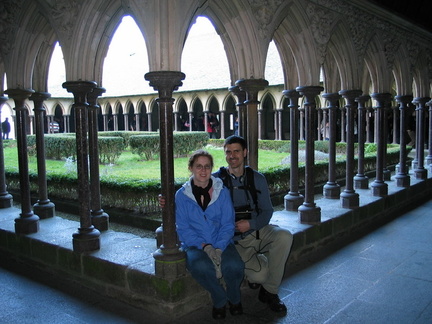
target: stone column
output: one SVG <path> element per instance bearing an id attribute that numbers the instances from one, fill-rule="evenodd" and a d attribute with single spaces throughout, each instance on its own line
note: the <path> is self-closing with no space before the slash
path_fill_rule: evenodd
<path id="1" fill-rule="evenodd" d="M 294 90 L 284 90 L 282 94 L 290 100 L 289 106 L 290 112 L 290 178 L 290 189 L 288 193 L 284 198 L 284 205 L 286 210 L 291 211 L 297 211 L 299 206 L 304 202 L 304 196 L 300 194 L 298 182 L 299 178 L 298 173 L 298 152 L 299 130 L 299 107 L 298 102 L 300 95 L 297 91 L 293 89 Z"/>
<path id="2" fill-rule="evenodd" d="M 382 197 L 388 195 L 388 184 L 384 182 L 383 174 L 384 166 L 384 155 L 386 143 L 385 134 L 384 135 L 385 112 L 386 103 L 391 100 L 391 93 L 374 93 L 370 96 L 377 102 L 377 106 L 373 109 L 375 109 L 375 122 L 377 150 L 376 165 L 376 173 L 375 180 L 371 183 L 371 188 L 373 196 L 380 196 Z"/>
<path id="3" fill-rule="evenodd" d="M 263 122 L 263 109 L 257 109 L 257 116 L 258 120 L 257 124 L 258 136 L 258 140 L 262 140 L 263 138 L 263 127 L 264 129 Z"/>
<path id="4" fill-rule="evenodd" d="M 188 114 L 189 118 L 189 131 L 192 132 L 193 130 L 193 112 L 189 112 Z"/>
<path id="5" fill-rule="evenodd" d="M 12 195 L 8 193 L 6 184 L 5 167 L 4 162 L 3 139 L 1 127 L 0 128 L 0 208 L 8 208 L 12 206 L 13 199 Z M 2 120 L 1 117 L 1 109 L 3 105 L 8 99 L 7 97 L 1 96 L 0 97 L 0 121 Z"/>
<path id="6" fill-rule="evenodd" d="M 27 129 L 28 111 L 25 106 L 25 102 L 31 95 L 34 91 L 33 90 L 19 89 L 9 89 L 4 92 L 15 101 L 16 120 L 15 127 L 16 125 L 19 172 L 20 182 L 21 208 L 21 212 L 20 217 L 15 219 L 15 232 L 18 234 L 29 234 L 38 232 L 39 228 L 39 217 L 32 212 L 31 205 L 31 200 L 29 180 L 27 145 Z"/>
<path id="7" fill-rule="evenodd" d="M 179 130 L 178 127 L 178 112 L 173 112 L 173 117 L 174 131 L 178 131 Z"/>
<path id="8" fill-rule="evenodd" d="M 371 119 L 373 115 L 373 108 L 369 107 L 366 110 L 366 143 L 371 143 L 373 142 L 372 125 Z"/>
<path id="9" fill-rule="evenodd" d="M 45 109 L 43 105 L 44 101 L 51 97 L 50 93 L 42 92 L 35 92 L 28 98 L 34 102 L 34 108 L 36 135 L 37 168 L 38 170 L 38 179 L 39 199 L 33 206 L 33 211 L 42 219 L 53 217 L 55 214 L 55 205 L 48 198 L 46 171 L 46 164 L 45 160 L 46 156 L 45 152 L 44 129 L 44 113 Z"/>
<path id="10" fill-rule="evenodd" d="M 325 93 L 321 96 L 327 100 L 328 105 L 322 109 L 329 112 L 325 115 L 328 115 L 329 128 L 329 135 L 324 130 L 324 136 L 328 136 L 329 140 L 329 156 L 328 175 L 328 179 L 327 183 L 323 187 L 323 197 L 331 199 L 336 199 L 340 198 L 340 186 L 336 180 L 336 148 L 337 126 L 337 120 L 336 116 L 337 110 L 337 104 L 341 96 L 337 93 Z M 327 129 L 325 123 L 323 128 Z M 323 122 L 326 123 L 326 117 Z"/>
<path id="11" fill-rule="evenodd" d="M 397 144 L 398 138 L 399 133 L 400 135 L 400 121 L 399 123 L 400 118 L 399 111 L 397 106 L 391 108 L 393 120 L 393 125 L 392 132 L 393 130 L 392 137 L 392 142 L 393 144 Z"/>
<path id="12" fill-rule="evenodd" d="M 151 112 L 147 112 L 147 119 L 148 131 L 152 131 L 152 127 L 153 129 L 152 123 Z"/>
<path id="13" fill-rule="evenodd" d="M 177 277 L 185 274 L 186 270 L 185 263 L 185 254 L 179 248 L 175 224 L 174 195 L 175 197 L 174 178 L 173 137 L 172 125 L 173 117 L 173 103 L 172 92 L 182 85 L 181 81 L 185 78 L 185 74 L 181 72 L 171 71 L 156 71 L 145 74 L 145 78 L 154 89 L 158 91 L 159 96 L 157 102 L 159 107 L 160 133 L 160 138 L 161 150 L 160 154 L 161 168 L 161 185 L 162 193 L 165 198 L 165 206 L 162 210 L 163 236 L 163 243 L 153 255 L 155 259 L 155 267 L 156 275 L 163 277 Z"/>
<path id="14" fill-rule="evenodd" d="M 317 206 L 314 201 L 314 196 L 315 178 L 314 174 L 315 154 L 314 138 L 315 128 L 316 103 L 315 99 L 324 88 L 320 86 L 303 86 L 295 88 L 299 93 L 305 97 L 304 107 L 305 115 L 306 145 L 306 156 L 305 179 L 305 201 L 298 209 L 300 221 L 302 223 L 317 223 L 321 221 L 321 208 Z"/>
<path id="15" fill-rule="evenodd" d="M 383 177 L 384 181 L 390 181 L 391 179 L 391 171 L 388 169 L 387 164 L 387 150 L 389 134 L 389 111 L 391 111 L 391 103 L 390 101 L 386 103 L 386 105 L 384 115 L 385 120 L 383 132 L 384 132 L 384 138 L 385 142 L 383 156 Z"/>
<path id="16" fill-rule="evenodd" d="M 246 95 L 246 101 L 244 102 L 246 106 L 247 122 L 248 125 L 247 130 L 246 138 L 248 147 L 248 159 L 247 164 L 254 169 L 258 171 L 258 137 L 259 139 L 258 130 L 258 108 L 259 102 L 257 99 L 259 90 L 264 90 L 268 85 L 268 81 L 263 79 L 243 79 L 236 81 L 236 85 L 240 88 L 241 91 L 245 91 Z"/>
<path id="17" fill-rule="evenodd" d="M 354 189 L 368 189 L 369 185 L 369 181 L 368 177 L 364 173 L 364 164 L 365 152 L 366 130 L 366 119 L 367 110 L 365 104 L 369 99 L 370 101 L 370 96 L 361 96 L 355 99 L 358 104 L 358 114 L 357 118 L 358 130 L 358 168 L 357 173 L 354 177 Z"/>
<path id="18" fill-rule="evenodd" d="M 141 131 L 140 122 L 140 117 L 139 113 L 135 113 L 134 115 L 135 121 L 135 130 L 137 131 Z"/>
<path id="19" fill-rule="evenodd" d="M 64 121 L 65 133 L 69 133 L 70 131 L 70 115 L 64 115 Z"/>
<path id="20" fill-rule="evenodd" d="M 74 95 L 74 106 L 75 121 L 77 160 L 78 190 L 80 225 L 77 232 L 73 234 L 73 250 L 80 253 L 94 251 L 100 249 L 100 233 L 92 224 L 90 208 L 89 176 L 88 159 L 88 143 L 87 139 L 88 125 L 88 111 L 89 105 L 87 102 L 87 95 L 95 88 L 97 84 L 91 81 L 67 81 L 61 86 Z"/>
<path id="21" fill-rule="evenodd" d="M 279 108 L 281 109 L 276 109 L 276 119 L 277 123 L 276 124 L 276 128 L 275 135 L 277 140 L 283 140 L 283 108 Z"/>
<path id="22" fill-rule="evenodd" d="M 103 114 L 103 131 L 108 131 L 108 114 Z"/>
<path id="23" fill-rule="evenodd" d="M 237 98 L 237 104 L 236 104 L 238 112 L 238 133 L 240 137 L 246 138 L 247 134 L 247 122 L 246 117 L 247 119 L 245 100 L 246 102 L 246 95 L 245 91 L 239 90 L 241 89 L 237 86 L 233 86 L 229 88 L 229 91 L 233 93 Z"/>
<path id="24" fill-rule="evenodd" d="M 400 141 L 400 149 L 399 164 L 397 172 L 395 178 L 398 187 L 410 187 L 410 177 L 408 173 L 407 162 L 406 137 L 406 128 L 407 112 L 409 108 L 409 103 L 412 101 L 413 97 L 409 95 L 404 96 L 396 96 L 395 98 L 399 105 L 400 115 L 399 113 L 400 123 L 399 129 Z"/>
<path id="25" fill-rule="evenodd" d="M 341 113 L 340 127 L 341 137 L 341 142 L 346 142 L 346 111 L 345 107 L 341 107 L 340 109 Z"/>
<path id="26" fill-rule="evenodd" d="M 362 90 L 342 90 L 338 93 L 346 100 L 345 110 L 346 108 L 346 182 L 344 191 L 340 194 L 341 202 L 341 206 L 344 208 L 355 208 L 359 206 L 359 194 L 355 192 L 354 185 L 354 117 L 354 113 L 357 108 L 357 104 L 355 100 L 358 97 L 362 94 Z"/>
<path id="27" fill-rule="evenodd" d="M 88 131 L 89 151 L 90 173 L 90 190 L 91 196 L 90 205 L 92 225 L 99 231 L 106 231 L 109 227 L 109 215 L 105 213 L 101 206 L 100 182 L 99 163 L 98 136 L 98 110 L 100 107 L 97 101 L 98 97 L 102 95 L 107 89 L 100 87 L 96 87 L 88 95 L 88 101 L 89 105 L 88 114 Z"/>
<path id="28" fill-rule="evenodd" d="M 300 120 L 299 129 L 299 140 L 305 141 L 305 112 L 303 107 L 300 107 L 299 110 L 299 122 Z"/>
<path id="29" fill-rule="evenodd" d="M 219 122 L 220 126 L 220 139 L 225 139 L 225 111 L 221 110 L 219 114 L 220 118 Z"/>
<path id="30" fill-rule="evenodd" d="M 429 125 L 428 144 L 428 155 L 426 158 L 426 163 L 429 167 L 429 171 L 432 172 L 432 100 L 426 103 L 426 105 L 429 107 Z"/>
<path id="31" fill-rule="evenodd" d="M 424 138 L 425 130 L 425 111 L 426 109 L 425 104 L 431 99 L 427 97 L 418 97 L 414 98 L 413 102 L 416 106 L 416 154 L 417 164 L 414 170 L 415 178 L 418 179 L 427 179 L 427 169 L 424 168 L 424 150 L 425 142 Z"/>

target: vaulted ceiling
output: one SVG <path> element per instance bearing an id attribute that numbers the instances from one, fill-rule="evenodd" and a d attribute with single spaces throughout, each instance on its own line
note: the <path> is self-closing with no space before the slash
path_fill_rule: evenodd
<path id="1" fill-rule="evenodd" d="M 432 20 L 430 16 L 432 12 L 432 0 L 367 0 L 389 10 L 394 13 L 406 19 L 419 26 L 424 28 L 430 32 L 432 32 Z"/>

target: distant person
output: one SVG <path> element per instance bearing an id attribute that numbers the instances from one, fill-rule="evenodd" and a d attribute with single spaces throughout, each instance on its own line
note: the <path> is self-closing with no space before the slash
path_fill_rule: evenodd
<path id="1" fill-rule="evenodd" d="M 210 293 L 213 304 L 212 315 L 214 319 L 225 319 L 227 304 L 231 315 L 239 315 L 243 313 L 240 288 L 244 275 L 244 264 L 234 244 L 235 214 L 229 190 L 224 187 L 222 180 L 211 175 L 213 167 L 213 156 L 203 150 L 198 150 L 189 158 L 188 167 L 193 176 L 175 194 L 175 211 L 177 231 L 182 246 L 186 254 L 186 265 L 193 278 Z M 225 285 L 219 281 L 222 277 Z"/>
<path id="2" fill-rule="evenodd" d="M 217 134 L 219 123 L 219 122 L 214 113 L 210 112 L 209 111 L 207 124 L 207 128 L 206 130 L 209 135 L 210 138 L 215 139 L 217 138 Z"/>
<path id="3" fill-rule="evenodd" d="M 4 122 L 2 122 L 2 133 L 3 139 L 9 139 L 10 128 L 10 124 L 8 120 L 8 118 L 5 118 Z"/>

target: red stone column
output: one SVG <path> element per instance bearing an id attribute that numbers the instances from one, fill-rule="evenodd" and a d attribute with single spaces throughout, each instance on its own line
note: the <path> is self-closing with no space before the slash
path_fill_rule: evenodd
<path id="1" fill-rule="evenodd" d="M 321 208 L 317 206 L 314 201 L 314 197 L 315 177 L 314 173 L 315 155 L 315 135 L 314 137 L 316 126 L 315 127 L 316 105 L 316 98 L 324 88 L 320 86 L 302 86 L 295 89 L 306 98 L 304 103 L 305 119 L 306 143 L 306 156 L 305 179 L 305 201 L 298 209 L 300 220 L 300 222 L 309 224 L 313 223 L 317 223 L 321 221 Z"/>
<path id="2" fill-rule="evenodd" d="M 4 92 L 15 101 L 16 120 L 15 125 L 16 125 L 18 156 L 21 202 L 21 212 L 20 217 L 15 219 L 15 232 L 18 234 L 29 234 L 38 232 L 39 228 L 39 217 L 34 214 L 31 208 L 31 200 L 29 180 L 28 160 L 27 149 L 27 129 L 28 111 L 25 106 L 25 102 L 31 95 L 34 91 L 33 90 L 19 89 L 9 89 Z"/>
<path id="3" fill-rule="evenodd" d="M 44 101 L 51 97 L 50 93 L 40 92 L 35 92 L 30 96 L 30 100 L 34 101 L 34 105 L 36 144 L 37 159 L 38 179 L 39 199 L 33 206 L 34 213 L 38 215 L 42 219 L 53 217 L 55 214 L 55 205 L 48 198 L 46 171 L 46 164 L 45 160 L 46 156 L 45 152 L 44 129 L 44 113 L 45 109 L 43 105 Z"/>
<path id="4" fill-rule="evenodd" d="M 323 197 L 331 199 L 340 199 L 340 186 L 336 180 L 336 147 L 337 127 L 337 123 L 336 114 L 338 107 L 337 103 L 342 96 L 337 93 L 325 93 L 321 96 L 327 100 L 328 104 L 323 110 L 328 110 L 329 134 L 327 134 L 329 141 L 329 152 L 328 179 L 327 183 L 323 187 Z"/>
<path id="5" fill-rule="evenodd" d="M 365 119 L 367 111 L 365 105 L 368 100 L 370 100 L 370 96 L 361 96 L 356 99 L 358 106 L 358 117 L 357 121 L 358 129 L 358 168 L 357 173 L 354 177 L 354 189 L 367 189 L 369 186 L 369 179 L 364 173 L 365 144 L 366 138 L 366 119 Z"/>
<path id="6" fill-rule="evenodd" d="M 382 197 L 388 195 L 388 184 L 384 182 L 384 177 L 383 173 L 384 169 L 384 156 L 385 148 L 387 144 L 385 137 L 384 129 L 385 129 L 384 123 L 386 122 L 385 113 L 386 105 L 391 99 L 391 93 L 374 93 L 370 96 L 377 102 L 377 107 L 374 107 L 375 111 L 375 126 L 376 132 L 375 136 L 377 145 L 376 170 L 376 174 L 375 179 L 371 184 L 371 188 L 373 196 L 380 196 Z"/>
<path id="7" fill-rule="evenodd" d="M 265 89 L 268 85 L 268 81 L 263 79 L 243 79 L 237 81 L 236 84 L 240 89 L 246 93 L 246 101 L 244 102 L 246 106 L 247 122 L 247 130 L 246 137 L 248 148 L 248 165 L 254 169 L 258 171 L 258 137 L 259 139 L 258 130 L 258 107 L 259 103 L 258 99 L 258 92 Z"/>
<path id="8" fill-rule="evenodd" d="M 291 211 L 297 211 L 299 206 L 304 202 L 304 196 L 300 194 L 299 189 L 298 180 L 299 182 L 298 168 L 299 170 L 298 155 L 299 127 L 299 106 L 298 102 L 300 97 L 300 95 L 296 90 L 292 89 L 293 90 L 284 90 L 283 92 L 284 96 L 290 100 L 289 106 L 290 112 L 290 188 L 288 194 L 284 198 L 284 205 L 286 210 Z"/>
<path id="9" fill-rule="evenodd" d="M 185 78 L 185 74 L 181 72 L 171 71 L 156 71 L 145 74 L 145 78 L 155 90 L 157 90 L 159 95 L 157 102 L 159 107 L 160 133 L 160 141 L 161 185 L 162 193 L 165 198 L 165 206 L 162 210 L 162 220 L 163 226 L 162 241 L 160 247 L 153 255 L 155 259 L 155 267 L 156 275 L 164 277 L 177 277 L 186 273 L 185 260 L 185 254 L 180 249 L 178 242 L 175 221 L 175 215 L 174 200 L 175 196 L 174 179 L 173 137 L 173 104 L 174 100 L 172 97 L 173 91 L 183 84 L 181 81 Z"/>
<path id="10" fill-rule="evenodd" d="M 100 183 L 99 160 L 98 137 L 98 109 L 100 109 L 97 99 L 107 90 L 101 87 L 96 87 L 88 95 L 88 101 L 89 105 L 88 114 L 88 131 L 89 151 L 90 173 L 90 190 L 91 196 L 90 205 L 92 224 L 94 227 L 100 231 L 106 231 L 109 227 L 109 215 L 102 209 L 101 204 Z"/>
<path id="11" fill-rule="evenodd" d="M 353 180 L 354 172 L 354 112 L 357 108 L 357 104 L 354 100 L 362 94 L 362 90 L 343 90 L 338 93 L 346 100 L 345 110 L 346 108 L 346 180 L 345 187 L 344 191 L 340 195 L 341 200 L 341 204 L 343 208 L 355 208 L 359 206 L 359 194 L 355 192 L 354 185 L 354 178 Z"/>
<path id="12" fill-rule="evenodd" d="M 96 83 L 91 81 L 70 81 L 63 83 L 63 87 L 69 92 L 73 93 L 74 97 L 74 102 L 73 106 L 75 115 L 77 162 L 78 188 L 79 211 L 80 221 L 80 226 L 77 232 L 73 234 L 73 250 L 80 253 L 94 251 L 100 249 L 100 233 L 92 224 L 90 205 L 89 171 L 88 158 L 88 142 L 87 138 L 88 128 L 88 111 L 89 105 L 87 101 L 87 95 L 96 87 Z"/>
<path id="13" fill-rule="evenodd" d="M 399 164 L 397 172 L 395 178 L 398 187 L 410 187 L 410 177 L 408 173 L 407 162 L 406 136 L 407 134 L 406 130 L 407 112 L 409 108 L 409 104 L 413 98 L 411 95 L 406 95 L 404 96 L 396 96 L 395 98 L 399 105 L 400 115 L 399 113 L 400 121 L 399 133 L 400 135 L 400 149 Z"/>

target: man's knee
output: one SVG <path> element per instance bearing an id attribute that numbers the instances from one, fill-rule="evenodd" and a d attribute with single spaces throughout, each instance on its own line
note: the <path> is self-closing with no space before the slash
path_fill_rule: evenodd
<path id="1" fill-rule="evenodd" d="M 245 263 L 245 274 L 249 281 L 255 283 L 262 283 L 266 282 L 269 274 L 268 261 L 265 255 L 261 254 L 256 254 L 255 259 Z"/>

